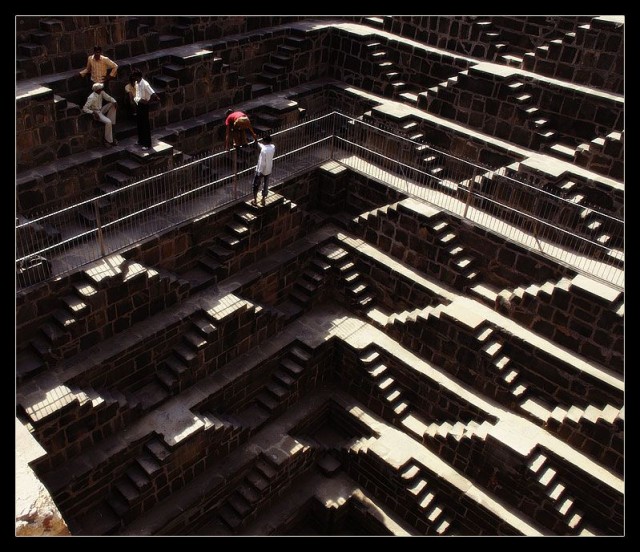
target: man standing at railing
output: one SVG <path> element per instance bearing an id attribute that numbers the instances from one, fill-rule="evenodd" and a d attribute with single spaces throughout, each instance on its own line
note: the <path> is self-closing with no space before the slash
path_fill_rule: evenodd
<path id="1" fill-rule="evenodd" d="M 273 145 L 271 136 L 267 133 L 262 140 L 262 143 L 257 141 L 255 142 L 260 149 L 259 157 L 256 167 L 256 171 L 253 182 L 253 194 L 254 198 L 252 204 L 257 206 L 257 194 L 262 180 L 262 197 L 261 202 L 264 206 L 268 191 L 268 184 L 272 169 L 275 146 Z"/>

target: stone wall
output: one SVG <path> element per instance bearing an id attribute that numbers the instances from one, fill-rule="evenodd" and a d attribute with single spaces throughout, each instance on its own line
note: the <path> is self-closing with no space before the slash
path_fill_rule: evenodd
<path id="1" fill-rule="evenodd" d="M 160 49 L 213 39 L 299 20 L 302 16 L 249 16 L 144 16 L 136 17 L 104 16 L 61 16 L 51 17 L 21 16 L 16 19 L 17 56 L 17 80 L 64 72 L 73 69 L 82 70 L 95 45 L 102 46 L 104 55 L 118 63 L 126 58 L 152 53 Z"/>
<path id="2" fill-rule="evenodd" d="M 559 142 L 575 145 L 623 128 L 624 102 L 605 94 L 593 92 L 583 88 L 560 86 L 558 81 L 548 82 L 495 65 L 479 64 L 457 74 L 454 82 L 446 81 L 446 86 L 439 85 L 418 95 L 418 107 L 424 110 L 473 127 L 495 137 L 535 150 L 540 150 L 545 145 Z"/>

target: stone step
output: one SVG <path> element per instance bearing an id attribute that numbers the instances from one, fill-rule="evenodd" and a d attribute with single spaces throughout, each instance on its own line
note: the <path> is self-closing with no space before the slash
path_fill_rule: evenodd
<path id="1" fill-rule="evenodd" d="M 207 320 L 203 318 L 197 318 L 192 321 L 192 323 L 196 330 L 203 337 L 208 340 L 213 338 L 216 332 L 217 332 L 217 328 Z"/>
<path id="2" fill-rule="evenodd" d="M 149 476 L 142 468 L 139 464 L 134 464 L 126 470 L 125 475 L 133 485 L 138 492 L 139 493 L 150 486 L 151 480 Z"/>
<path id="3" fill-rule="evenodd" d="M 380 355 L 377 351 L 372 349 L 364 352 L 360 357 L 360 360 L 362 363 L 372 365 L 370 364 L 376 363 L 381 360 Z"/>
<path id="4" fill-rule="evenodd" d="M 260 470 L 256 470 L 254 469 L 248 473 L 245 479 L 250 486 L 255 489 L 258 493 L 262 493 L 267 490 L 270 484 L 269 481 Z"/>
<path id="5" fill-rule="evenodd" d="M 341 462 L 337 459 L 330 453 L 326 453 L 318 460 L 317 464 L 319 469 L 325 476 L 330 477 L 336 474 L 340 471 L 341 467 Z"/>
<path id="6" fill-rule="evenodd" d="M 28 348 L 27 350 L 17 353 L 16 358 L 16 375 L 18 380 L 21 381 L 25 378 L 32 376 L 45 370 L 46 368 L 46 364 L 37 352 Z"/>
<path id="7" fill-rule="evenodd" d="M 250 503 L 238 492 L 234 492 L 228 499 L 227 502 L 236 513 L 239 517 L 244 518 L 251 512 L 252 508 Z"/>
<path id="8" fill-rule="evenodd" d="M 539 483 L 546 487 L 548 487 L 554 479 L 556 472 L 553 468 L 548 467 L 548 468 L 542 470 L 542 471 L 539 475 L 538 479 Z"/>
<path id="9" fill-rule="evenodd" d="M 209 273 L 216 276 L 221 275 L 224 267 L 219 261 L 220 260 L 215 259 L 208 255 L 204 255 L 197 258 L 198 265 L 205 269 Z"/>
<path id="10" fill-rule="evenodd" d="M 256 397 L 256 402 L 266 409 L 268 412 L 272 412 L 278 407 L 279 403 L 273 396 L 273 395 L 265 391 L 261 391 Z"/>
<path id="11" fill-rule="evenodd" d="M 197 350 L 203 348 L 207 344 L 207 340 L 199 333 L 188 331 L 184 334 L 183 338 L 189 347 L 193 348 Z"/>
<path id="12" fill-rule="evenodd" d="M 214 245 L 207 248 L 207 252 L 215 259 L 216 259 L 223 263 L 234 256 L 234 251 L 218 245 Z"/>
<path id="13" fill-rule="evenodd" d="M 392 388 L 389 393 L 385 395 L 385 400 L 390 403 L 393 403 L 399 400 L 401 396 L 401 390 L 398 388 Z"/>
<path id="14" fill-rule="evenodd" d="M 491 341 L 481 349 L 490 357 L 495 357 L 500 350 L 501 350 L 502 346 L 499 342 L 493 341 Z"/>
<path id="15" fill-rule="evenodd" d="M 312 283 L 317 286 L 324 282 L 324 276 L 314 270 L 310 269 L 306 269 L 303 273 L 303 277 L 308 281 Z"/>
<path id="16" fill-rule="evenodd" d="M 261 459 L 256 462 L 254 468 L 261 476 L 265 477 L 268 481 L 272 481 L 277 475 L 277 471 L 270 463 L 265 460 L 261 458 Z"/>
<path id="17" fill-rule="evenodd" d="M 293 360 L 288 358 L 285 358 L 281 360 L 280 364 L 284 369 L 286 371 L 294 377 L 297 377 L 304 370 L 303 366 L 302 366 Z"/>
<path id="18" fill-rule="evenodd" d="M 287 388 L 279 384 L 274 381 L 272 381 L 266 384 L 266 391 L 272 395 L 278 402 L 282 401 L 288 394 L 289 392 Z"/>
<path id="19" fill-rule="evenodd" d="M 405 468 L 401 473 L 401 477 L 406 480 L 411 481 L 419 474 L 421 470 L 417 465 L 410 463 Z"/>
<path id="20" fill-rule="evenodd" d="M 218 242 L 227 250 L 236 251 L 242 247 L 246 242 L 246 240 L 234 235 L 224 234 L 217 237 Z"/>
<path id="21" fill-rule="evenodd" d="M 377 386 L 382 391 L 386 391 L 387 389 L 391 389 L 395 382 L 395 379 L 389 376 L 386 376 L 381 379 Z"/>
<path id="22" fill-rule="evenodd" d="M 436 533 L 439 535 L 443 535 L 447 533 L 451 525 L 451 520 L 449 519 L 442 519 L 436 527 Z"/>
<path id="23" fill-rule="evenodd" d="M 376 365 L 367 366 L 366 369 L 370 376 L 375 379 L 381 378 L 386 371 L 388 367 L 383 364 L 374 364 Z"/>
<path id="24" fill-rule="evenodd" d="M 260 499 L 260 494 L 253 485 L 246 484 L 242 483 L 237 489 L 236 491 L 252 508 Z"/>
<path id="25" fill-rule="evenodd" d="M 164 443 L 158 438 L 154 438 L 145 444 L 144 448 L 155 460 L 161 464 L 169 457 L 170 451 Z"/>
<path id="26" fill-rule="evenodd" d="M 303 289 L 295 288 L 289 292 L 289 297 L 297 304 L 304 307 L 310 304 L 311 298 Z"/>
<path id="27" fill-rule="evenodd" d="M 136 463 L 144 474 L 148 477 L 153 478 L 161 470 L 161 466 L 156 457 L 148 454 L 144 454 L 136 459 Z"/>
<path id="28" fill-rule="evenodd" d="M 426 490 L 427 486 L 427 482 L 424 478 L 420 477 L 418 478 L 413 478 L 411 486 L 408 487 L 409 492 L 416 497 L 420 495 Z"/>
<path id="29" fill-rule="evenodd" d="M 105 501 L 108 505 L 119 518 L 121 518 L 126 515 L 129 511 L 129 506 L 119 493 L 111 493 L 106 497 Z"/>
<path id="30" fill-rule="evenodd" d="M 133 503 L 141 496 L 139 491 L 128 478 L 124 478 L 115 483 L 114 487 L 114 491 L 118 493 L 123 500 L 129 505 Z"/>
<path id="31" fill-rule="evenodd" d="M 370 308 L 374 305 L 375 301 L 375 297 L 373 295 L 367 294 L 368 295 L 363 295 L 358 298 L 357 303 L 360 308 Z"/>
<path id="32" fill-rule="evenodd" d="M 196 361 L 198 353 L 190 347 L 185 344 L 179 344 L 173 348 L 173 355 L 168 357 L 166 361 L 167 365 L 173 370 L 175 369 L 180 370 L 176 374 L 186 371 L 190 365 Z"/>
<path id="33" fill-rule="evenodd" d="M 295 282 L 294 287 L 302 290 L 305 295 L 312 296 L 317 290 L 317 286 L 307 280 L 300 280 L 300 279 Z"/>
<path id="34" fill-rule="evenodd" d="M 295 381 L 293 377 L 283 369 L 277 369 L 273 374 L 273 378 L 282 386 L 286 388 L 290 387 Z"/>
<path id="35" fill-rule="evenodd" d="M 242 519 L 232 507 L 226 502 L 218 511 L 218 515 L 225 525 L 227 525 L 231 530 L 235 531 L 242 523 Z"/>
<path id="36" fill-rule="evenodd" d="M 300 364 L 305 365 L 312 359 L 312 353 L 308 352 L 299 346 L 295 345 L 289 349 L 288 353 L 294 360 Z"/>

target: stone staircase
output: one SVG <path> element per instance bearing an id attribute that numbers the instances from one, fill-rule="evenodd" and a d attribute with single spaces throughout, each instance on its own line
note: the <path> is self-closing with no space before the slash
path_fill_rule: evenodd
<path id="1" fill-rule="evenodd" d="M 114 388 L 97 390 L 92 387 L 85 386 L 81 389 L 71 383 L 54 385 L 44 393 L 39 389 L 33 392 L 23 391 L 19 392 L 16 397 L 17 410 L 41 445 L 48 451 L 48 462 L 52 465 L 57 465 L 88 449 L 91 445 L 123 429 L 134 419 L 140 415 L 140 407 L 133 397 Z"/>
<path id="2" fill-rule="evenodd" d="M 411 410 L 409 402 L 406 397 L 402 387 L 391 374 L 391 372 L 383 362 L 382 357 L 376 349 L 372 348 L 362 352 L 359 357 L 359 363 L 363 366 L 368 378 L 372 383 L 372 392 L 381 397 L 381 414 L 395 424 L 399 424 L 401 420 L 409 414 Z"/>
<path id="3" fill-rule="evenodd" d="M 436 490 L 429 483 L 431 478 L 431 474 L 425 471 L 419 463 L 411 459 L 398 469 L 402 481 L 412 500 L 416 504 L 418 509 L 427 520 L 429 528 L 426 535 L 451 535 L 453 530 L 452 523 L 452 516 L 447 513 L 447 506 L 438 501 Z"/>
<path id="4" fill-rule="evenodd" d="M 29 340 L 31 354 L 26 354 L 24 367 L 18 367 L 18 373 L 27 375 L 43 368 L 34 363 L 34 354 L 46 364 L 70 357 L 82 350 L 95 344 L 99 339 L 99 334 L 93 331 L 95 322 L 94 317 L 104 315 L 103 310 L 107 295 L 117 295 L 116 287 L 131 294 L 144 294 L 144 290 L 154 289 L 166 293 L 173 290 L 176 294 L 182 282 L 172 274 L 144 266 L 135 262 L 129 262 L 119 255 L 113 255 L 105 260 L 99 261 L 83 272 L 83 280 L 74 284 L 71 292 L 60 299 L 61 305 L 39 329 L 39 334 Z M 116 333 L 127 328 L 115 324 L 113 329 Z M 124 317 L 125 308 L 120 311 Z M 129 311 L 134 307 L 129 305 Z"/>
<path id="5" fill-rule="evenodd" d="M 233 533 L 237 533 L 244 524 L 255 518 L 259 511 L 268 506 L 273 497 L 282 494 L 285 490 L 295 483 L 296 476 L 303 473 L 312 466 L 317 453 L 311 446 L 287 436 L 284 440 L 282 449 L 276 452 L 272 449 L 260 452 L 255 461 L 245 474 L 240 483 L 228 496 L 217 511 L 220 521 Z"/>
<path id="6" fill-rule="evenodd" d="M 419 308 L 388 314 L 386 314 L 377 308 L 370 310 L 367 314 L 368 318 L 374 322 L 378 326 L 383 329 L 392 329 L 397 328 L 398 331 L 402 331 L 402 325 L 410 323 L 414 323 L 418 321 L 425 322 L 432 318 L 439 318 L 441 312 L 447 306 L 444 304 L 438 304 L 438 305 Z"/>
<path id="7" fill-rule="evenodd" d="M 539 285 L 538 284 L 522 285 L 512 289 L 505 289 L 498 292 L 491 289 L 485 285 L 479 284 L 471 288 L 471 292 L 488 303 L 493 305 L 504 304 L 508 305 L 512 308 L 519 305 L 526 306 L 537 301 L 541 301 L 549 303 L 553 301 L 552 297 L 559 289 L 563 292 L 569 292 L 571 285 L 571 280 L 564 277 L 557 281 L 547 281 Z"/>
<path id="8" fill-rule="evenodd" d="M 559 406 L 553 407 L 545 403 L 542 399 L 536 398 L 530 398 L 521 404 L 521 408 L 542 422 L 546 426 L 550 426 L 557 427 L 569 420 L 575 424 L 580 424 L 586 421 L 592 424 L 598 424 L 601 420 L 611 425 L 615 424 L 619 420 L 624 421 L 624 407 L 620 408 L 608 404 L 601 408 L 593 405 L 589 405 L 585 408 L 581 408 L 577 406 L 563 407 Z"/>
<path id="9" fill-rule="evenodd" d="M 527 397 L 527 393 L 532 386 L 526 380 L 526 376 L 522 376 L 522 371 L 514 368 L 510 357 L 503 353 L 503 341 L 501 337 L 492 337 L 493 333 L 493 329 L 487 325 L 482 325 L 476 336 L 481 346 L 482 354 L 487 358 L 494 369 L 498 371 L 502 383 L 513 397 L 515 401 L 522 401 Z"/>
<path id="10" fill-rule="evenodd" d="M 295 216 L 298 212 L 298 205 L 280 195 L 269 191 L 265 205 L 254 206 L 250 201 L 246 201 L 234 209 L 232 220 L 225 224 L 224 230 L 215 236 L 211 245 L 203 246 L 202 251 L 196 258 L 195 264 L 189 269 L 181 273 L 181 277 L 189 281 L 194 288 L 200 290 L 214 283 L 221 281 L 255 261 L 256 257 L 253 248 L 260 240 L 264 240 L 264 236 L 271 224 L 275 222 L 276 217 Z"/>
<path id="11" fill-rule="evenodd" d="M 438 258 L 442 264 L 452 270 L 455 275 L 453 279 L 453 284 L 462 289 L 467 289 L 474 281 L 478 277 L 479 271 L 475 267 L 476 262 L 473 256 L 465 252 L 465 248 L 459 243 L 458 238 L 446 221 L 439 221 L 432 226 L 436 243 L 439 247 Z"/>
<path id="12" fill-rule="evenodd" d="M 289 311 L 294 312 L 296 317 L 311 309 L 321 296 L 323 290 L 329 281 L 329 277 L 331 266 L 317 253 L 307 265 L 301 276 L 298 277 L 294 283 L 293 288 L 288 295 L 288 303 L 293 303 L 293 308 L 289 308 Z"/>
<path id="13" fill-rule="evenodd" d="M 473 22 L 470 39 L 488 45 L 484 58 L 496 61 L 507 53 L 510 45 L 502 39 L 501 30 L 490 20 L 481 19 Z"/>
<path id="14" fill-rule="evenodd" d="M 59 299 L 59 306 L 52 314 L 47 321 L 40 326 L 38 334 L 30 340 L 26 346 L 18 349 L 16 360 L 16 377 L 18 383 L 45 370 L 48 365 L 65 356 L 65 346 L 70 347 L 73 339 L 83 333 L 77 327 L 86 322 L 91 312 L 92 302 L 92 297 L 96 296 L 97 290 L 93 285 L 86 281 L 74 284 L 72 292 Z"/>
<path id="15" fill-rule="evenodd" d="M 308 39 L 302 36 L 288 35 L 284 38 L 284 43 L 277 46 L 276 51 L 270 54 L 269 62 L 263 64 L 261 72 L 256 75 L 256 82 L 251 85 L 251 99 L 256 98 L 282 90 L 289 87 L 289 80 L 292 72 L 295 68 L 296 61 L 300 55 L 309 45 Z"/>
<path id="16" fill-rule="evenodd" d="M 530 455 L 527 466 L 539 484 L 545 488 L 545 493 L 551 500 L 554 508 L 562 517 L 570 530 L 570 534 L 585 536 L 590 536 L 596 534 L 595 531 L 589 529 L 584 520 L 584 514 L 575 503 L 575 499 L 559 479 L 557 472 L 549 464 L 547 457 L 539 451 L 535 451 Z"/>
<path id="17" fill-rule="evenodd" d="M 613 131 L 602 137 L 597 137 L 586 143 L 579 144 L 575 149 L 571 158 L 576 164 L 587 169 L 612 178 L 623 181 L 624 175 L 624 131 Z"/>
<path id="18" fill-rule="evenodd" d="M 234 415 L 234 419 L 241 420 L 244 425 L 250 424 L 259 427 L 275 416 L 283 412 L 298 395 L 300 379 L 311 360 L 311 350 L 300 343 L 288 349 L 286 353 L 264 387 L 256 396 L 254 401 L 256 408 Z"/>
<path id="19" fill-rule="evenodd" d="M 373 73 L 374 80 L 372 90 L 375 93 L 410 104 L 417 105 L 417 95 L 419 92 L 416 87 L 406 82 L 401 69 L 396 65 L 391 56 L 389 50 L 385 49 L 385 45 L 377 41 L 365 42 L 365 47 L 368 58 L 373 65 Z"/>
<path id="20" fill-rule="evenodd" d="M 330 243 L 319 249 L 318 253 L 320 260 L 337 271 L 338 277 L 337 282 L 338 292 L 344 295 L 347 304 L 358 311 L 364 311 L 373 307 L 375 303 L 375 293 L 358 270 L 354 262 L 352 262 L 349 254 L 345 249 L 334 243 Z"/>
<path id="21" fill-rule="evenodd" d="M 426 239 L 436 247 L 435 262 L 443 267 L 440 278 L 448 284 L 460 289 L 466 290 L 476 281 L 480 274 L 480 270 L 476 265 L 478 264 L 474 256 L 470 254 L 460 242 L 458 237 L 447 221 L 443 220 L 441 215 L 427 219 L 426 224 L 429 228 L 429 235 Z M 350 231 L 365 237 L 368 229 L 384 232 L 382 221 L 392 213 L 396 217 L 402 202 L 396 202 L 362 213 L 351 220 Z"/>

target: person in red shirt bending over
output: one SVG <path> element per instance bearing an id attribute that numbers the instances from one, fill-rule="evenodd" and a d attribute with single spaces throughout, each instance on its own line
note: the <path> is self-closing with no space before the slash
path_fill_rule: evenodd
<path id="1" fill-rule="evenodd" d="M 225 122 L 226 128 L 225 145 L 225 149 L 229 150 L 230 138 L 232 138 L 234 147 L 242 146 L 247 144 L 246 130 L 248 130 L 252 135 L 256 142 L 258 138 L 247 115 L 241 111 L 234 111 L 230 109 L 226 113 L 226 118 Z"/>

